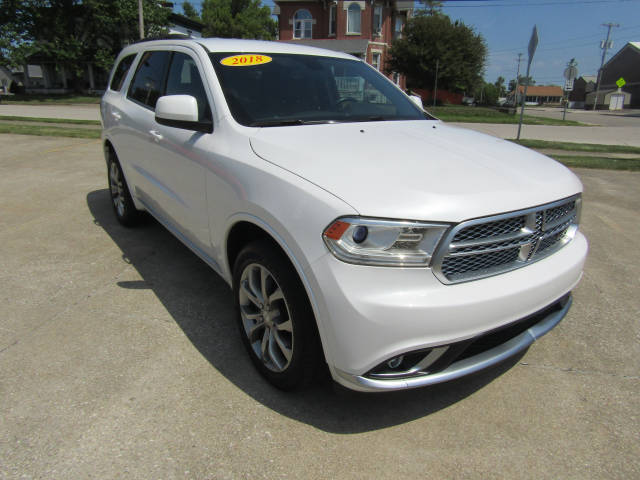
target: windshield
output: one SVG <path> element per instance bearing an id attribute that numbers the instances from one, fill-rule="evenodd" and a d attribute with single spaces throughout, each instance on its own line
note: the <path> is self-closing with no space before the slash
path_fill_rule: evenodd
<path id="1" fill-rule="evenodd" d="M 414 104 L 384 77 L 361 61 L 319 56 L 287 54 L 242 54 L 217 52 L 210 55 L 228 105 L 235 120 L 242 125 L 259 127 L 324 123 L 399 120 L 423 120 L 432 118 Z"/>

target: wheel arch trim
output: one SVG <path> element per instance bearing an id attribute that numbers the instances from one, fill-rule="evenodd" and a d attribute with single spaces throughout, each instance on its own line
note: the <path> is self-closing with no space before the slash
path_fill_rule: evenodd
<path id="1" fill-rule="evenodd" d="M 265 232 L 282 250 L 292 264 L 302 283 L 312 308 L 320 337 L 322 348 L 325 354 L 325 359 L 328 352 L 326 349 L 327 342 L 323 341 L 326 337 L 326 333 L 323 325 L 320 308 L 303 265 L 285 239 L 269 223 L 258 217 L 249 213 L 238 213 L 229 217 L 224 237 L 223 259 L 226 271 L 227 281 L 232 286 L 233 266 L 229 264 L 228 254 L 227 256 L 229 238 L 234 227 L 239 223 L 246 222 L 252 224 Z"/>

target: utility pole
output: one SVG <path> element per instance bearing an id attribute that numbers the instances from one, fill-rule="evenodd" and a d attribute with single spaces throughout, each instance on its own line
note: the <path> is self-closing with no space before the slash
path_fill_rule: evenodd
<path id="1" fill-rule="evenodd" d="M 144 29 L 143 8 L 143 0 L 138 0 L 138 5 L 139 25 L 139 33 L 140 39 L 144 39 Z"/>
<path id="2" fill-rule="evenodd" d="M 433 102 L 433 107 L 436 107 L 437 89 L 438 70 L 439 68 L 439 60 L 438 58 L 436 62 L 435 79 L 434 91 Z"/>
<path id="3" fill-rule="evenodd" d="M 610 40 L 611 29 L 614 27 L 618 27 L 621 25 L 612 23 L 602 24 L 602 26 L 608 27 L 607 36 L 606 40 L 603 42 L 601 42 L 601 48 L 603 51 L 602 55 L 600 68 L 598 72 L 597 82 L 596 87 L 596 93 L 593 108 L 594 112 L 596 109 L 599 93 L 602 74 L 602 70 L 605 62 L 606 53 L 609 48 L 612 48 L 613 44 Z"/>
<path id="4" fill-rule="evenodd" d="M 566 113 L 569 101 L 569 93 L 573 90 L 574 80 L 577 76 L 578 73 L 577 68 L 577 63 L 573 57 L 568 63 L 563 75 L 565 79 L 565 84 L 563 89 L 565 94 L 563 98 L 564 107 L 563 112 L 563 116 L 562 120 L 565 121 L 566 117 Z"/>
<path id="5" fill-rule="evenodd" d="M 518 85 L 519 87 L 519 76 L 521 59 L 523 55 L 522 53 L 518 53 L 518 62 L 516 80 L 515 84 L 514 103 L 514 107 L 518 108 L 517 107 Z"/>

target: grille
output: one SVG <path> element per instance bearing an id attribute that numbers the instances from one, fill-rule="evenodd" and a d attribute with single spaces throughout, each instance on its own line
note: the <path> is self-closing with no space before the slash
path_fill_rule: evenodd
<path id="1" fill-rule="evenodd" d="M 519 255 L 519 248 L 511 248 L 489 253 L 485 253 L 481 255 L 473 255 L 453 257 L 447 257 L 443 262 L 442 269 L 443 273 L 449 277 L 462 274 L 484 270 L 488 268 L 496 267 L 516 261 Z"/>
<path id="2" fill-rule="evenodd" d="M 484 224 L 473 225 L 457 233 L 453 242 L 460 241 L 474 240 L 481 238 L 492 237 L 517 232 L 524 227 L 525 217 L 521 216 L 500 221 L 491 222 Z"/>
<path id="3" fill-rule="evenodd" d="M 581 198 L 577 196 L 538 207 L 517 212 L 467 221 L 460 224 L 453 228 L 434 257 L 433 270 L 443 283 L 457 283 L 485 277 L 516 269 L 543 258 L 558 250 L 572 238 L 576 230 Z"/>

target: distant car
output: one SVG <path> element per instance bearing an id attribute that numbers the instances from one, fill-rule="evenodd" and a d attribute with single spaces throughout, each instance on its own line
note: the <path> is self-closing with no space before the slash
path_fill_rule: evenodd
<path id="1" fill-rule="evenodd" d="M 588 245 L 578 228 L 582 186 L 573 172 L 549 158 L 506 141 L 444 124 L 428 114 L 378 71 L 350 55 L 292 44 L 220 39 L 144 41 L 127 47 L 119 54 L 101 103 L 104 148 L 112 206 L 119 223 L 132 227 L 145 209 L 225 279 L 232 288 L 240 335 L 255 366 L 270 382 L 282 389 L 298 388 L 311 382 L 325 361 L 335 381 L 360 391 L 395 390 L 423 386 L 458 378 L 497 363 L 524 349 L 562 320 L 570 305 L 570 291 L 579 282 Z"/>
<path id="2" fill-rule="evenodd" d="M 462 103 L 463 105 L 472 106 L 477 106 L 477 102 L 476 102 L 474 97 L 466 97 L 466 96 L 462 98 Z"/>

